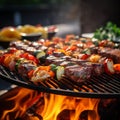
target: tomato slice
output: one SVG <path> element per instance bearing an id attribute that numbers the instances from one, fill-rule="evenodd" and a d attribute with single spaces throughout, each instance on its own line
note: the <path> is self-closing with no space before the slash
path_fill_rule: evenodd
<path id="1" fill-rule="evenodd" d="M 30 60 L 36 63 L 37 65 L 39 62 L 39 60 L 32 55 L 28 53 L 24 53 L 19 56 L 22 58 L 26 58 L 24 59 Z"/>
<path id="2" fill-rule="evenodd" d="M 104 64 L 104 68 L 106 73 L 109 74 L 114 74 L 115 72 L 113 65 L 114 65 L 113 62 L 113 60 L 109 58 L 107 58 L 106 60 L 105 58 Z"/>
<path id="3" fill-rule="evenodd" d="M 7 67 L 8 67 L 10 62 L 13 57 L 13 55 L 9 53 L 4 54 L 3 56 L 1 56 L 0 60 L 0 64 L 2 64 Z"/>
<path id="4" fill-rule="evenodd" d="M 119 64 L 114 64 L 114 67 L 113 65 L 115 72 L 120 73 L 120 64 L 118 63 Z"/>
<path id="5" fill-rule="evenodd" d="M 99 46 L 102 47 L 106 46 L 106 45 L 108 41 L 106 40 L 101 40 L 103 41 L 99 42 Z"/>
<path id="6" fill-rule="evenodd" d="M 9 47 L 11 48 L 8 48 L 8 52 L 10 53 L 14 53 L 18 50 L 17 49 L 13 47 Z"/>
<path id="7" fill-rule="evenodd" d="M 19 56 L 22 58 L 26 58 L 27 54 L 28 53 L 24 53 Z"/>
<path id="8" fill-rule="evenodd" d="M 90 55 L 86 54 L 83 54 L 81 57 L 82 60 L 86 60 Z"/>
<path id="9" fill-rule="evenodd" d="M 53 71 L 48 71 L 48 73 L 52 78 L 56 75 L 55 74 Z"/>
<path id="10" fill-rule="evenodd" d="M 32 70 L 28 72 L 28 76 L 30 79 L 33 75 L 34 70 Z"/>

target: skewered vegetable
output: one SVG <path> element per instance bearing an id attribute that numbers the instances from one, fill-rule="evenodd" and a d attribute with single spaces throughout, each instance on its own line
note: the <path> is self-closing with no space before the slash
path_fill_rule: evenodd
<path id="1" fill-rule="evenodd" d="M 66 76 L 72 80 L 80 83 L 90 79 L 93 76 L 98 76 L 104 73 L 108 74 L 112 74 L 116 73 L 117 69 L 115 71 L 114 62 L 115 64 L 120 62 L 120 50 L 118 49 L 114 49 L 114 48 L 110 46 L 108 48 L 108 42 L 105 42 L 105 45 L 99 45 L 103 43 L 98 41 L 98 46 L 94 45 L 94 42 L 90 41 L 90 39 L 86 40 L 80 39 L 75 40 L 75 36 L 71 36 L 66 38 L 66 40 L 57 38 L 50 41 L 48 40 L 41 40 L 32 42 L 27 40 L 23 41 L 15 42 L 11 42 L 10 44 L 10 48 L 8 48 L 6 52 L 0 54 L 0 61 L 4 66 L 8 68 L 12 71 L 19 73 L 22 77 L 27 78 L 31 81 L 35 83 L 40 82 L 46 80 L 50 78 L 54 78 L 58 80 L 62 80 L 62 77 Z"/>
<path id="2" fill-rule="evenodd" d="M 57 79 L 60 80 L 64 74 L 64 67 L 62 66 L 57 66 L 56 75 Z"/>
<path id="3" fill-rule="evenodd" d="M 114 72 L 113 64 L 113 60 L 108 58 L 104 61 L 105 72 L 109 74 L 114 74 L 115 70 Z"/>
<path id="4" fill-rule="evenodd" d="M 116 73 L 120 73 L 120 64 L 114 64 L 113 67 Z"/>

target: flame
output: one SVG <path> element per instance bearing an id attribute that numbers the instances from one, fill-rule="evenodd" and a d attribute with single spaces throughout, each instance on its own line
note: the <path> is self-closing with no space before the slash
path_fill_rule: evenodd
<path id="1" fill-rule="evenodd" d="M 45 93 L 39 93 L 33 90 L 22 88 L 16 95 L 7 99 L 6 100 L 7 103 L 8 101 L 14 103 L 10 109 L 4 111 L 2 116 L 2 120 L 11 120 L 10 117 L 10 113 L 15 112 L 14 119 L 22 117 L 28 109 L 33 106 L 35 102 L 43 98 L 43 101 L 41 105 L 40 103 L 35 106 L 37 106 L 35 112 L 41 116 L 43 120 L 66 120 L 61 118 L 67 117 L 67 120 L 79 120 L 83 120 L 81 117 L 83 112 L 87 112 L 87 119 L 88 120 L 100 120 L 99 115 L 97 111 L 98 107 L 98 102 L 99 104 L 100 99 L 86 98 L 74 97 L 58 95 Z M 37 116 L 33 116 L 29 119 L 32 120 L 40 120 L 36 118 L 38 117 Z"/>
<path id="2" fill-rule="evenodd" d="M 15 113 L 14 118 L 15 119 L 23 115 L 26 110 L 30 104 L 29 104 L 33 98 L 37 96 L 38 95 L 36 91 L 35 93 L 35 91 L 23 88 L 21 89 L 20 90 L 17 94 L 12 97 L 9 98 L 5 100 L 5 103 L 10 103 L 11 104 L 9 109 L 4 111 L 2 116 L 1 119 L 4 120 L 12 120 L 10 118 L 10 114 L 14 112 Z"/>
<path id="3" fill-rule="evenodd" d="M 99 116 L 97 112 L 98 102 L 99 104 L 99 99 L 85 98 L 80 98 L 64 96 L 51 94 L 50 95 L 49 97 L 45 96 L 44 97 L 45 104 L 44 107 L 43 111 L 39 111 L 39 108 L 37 112 L 43 117 L 43 120 L 55 120 L 59 119 L 57 118 L 59 113 L 64 110 L 69 110 L 74 111 L 74 113 L 72 112 L 70 115 L 70 116 L 69 120 L 79 120 L 80 115 L 83 111 L 87 110 L 89 111 L 88 120 L 99 120 Z M 90 112 L 93 111 L 95 112 Z"/>

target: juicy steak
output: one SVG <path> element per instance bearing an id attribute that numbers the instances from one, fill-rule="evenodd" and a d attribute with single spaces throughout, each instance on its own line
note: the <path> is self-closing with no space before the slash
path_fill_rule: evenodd
<path id="1" fill-rule="evenodd" d="M 102 48 L 98 50 L 98 54 L 99 54 L 104 57 L 111 58 L 112 59 L 114 63 L 120 63 L 120 50 L 118 49 L 106 48 Z"/>
<path id="2" fill-rule="evenodd" d="M 92 67 L 85 66 L 87 67 L 82 66 L 78 66 L 74 65 L 76 66 L 69 66 L 65 68 L 65 75 L 69 77 L 67 78 L 69 78 L 74 81 L 77 82 L 81 83 L 82 82 L 86 81 L 86 80 L 90 79 L 90 78 L 92 74 L 91 75 L 92 71 Z"/>

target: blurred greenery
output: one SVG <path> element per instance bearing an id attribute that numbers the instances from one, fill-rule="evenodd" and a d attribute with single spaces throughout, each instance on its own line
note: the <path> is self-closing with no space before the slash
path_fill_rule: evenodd
<path id="1" fill-rule="evenodd" d="M 57 4 L 65 2 L 67 0 L 0 0 L 0 5 L 32 5 L 45 4 Z"/>
<path id="2" fill-rule="evenodd" d="M 110 22 L 105 23 L 107 24 L 99 28 L 94 32 L 94 36 L 93 37 L 100 40 L 106 39 L 113 40 L 118 40 L 116 39 L 120 38 L 120 27 L 118 27 L 115 23 L 108 21 Z"/>

